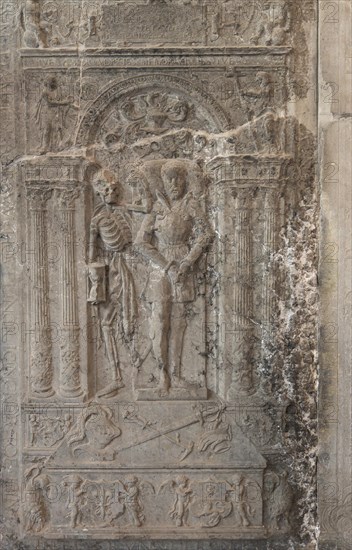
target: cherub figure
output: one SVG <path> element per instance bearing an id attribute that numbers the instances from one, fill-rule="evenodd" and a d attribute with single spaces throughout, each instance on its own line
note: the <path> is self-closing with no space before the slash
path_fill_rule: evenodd
<path id="1" fill-rule="evenodd" d="M 174 480 L 164 482 L 159 489 L 159 493 L 163 491 L 168 486 L 170 487 L 175 496 L 172 508 L 169 512 L 169 516 L 174 520 L 177 527 L 186 526 L 189 512 L 189 506 L 192 498 L 193 492 L 191 487 L 189 478 L 184 475 L 180 475 Z"/>
<path id="2" fill-rule="evenodd" d="M 249 501 L 247 489 L 247 482 L 242 474 L 234 474 L 231 481 L 230 485 L 230 489 L 227 491 L 227 495 L 231 500 L 236 517 L 236 522 L 239 517 L 241 527 L 248 527 L 252 524 L 250 518 L 252 514 L 252 510 Z"/>
<path id="3" fill-rule="evenodd" d="M 145 489 L 150 489 L 154 494 L 155 492 L 153 485 L 146 481 L 140 481 L 135 475 L 131 475 L 126 478 L 124 483 L 118 479 L 117 481 L 119 488 L 119 500 L 121 499 L 126 509 L 132 524 L 137 527 L 141 527 L 145 520 L 144 508 L 141 499 L 141 492 Z"/>
<path id="4" fill-rule="evenodd" d="M 50 484 L 50 480 L 48 476 L 41 473 L 41 466 L 36 465 L 28 469 L 25 473 L 25 504 L 24 508 L 25 514 L 25 521 L 26 529 L 34 533 L 38 533 L 44 529 L 48 522 L 49 518 L 49 513 L 46 506 L 45 493 Z"/>
<path id="5" fill-rule="evenodd" d="M 67 502 L 67 508 L 68 512 L 66 517 L 68 517 L 70 521 L 70 527 L 73 529 L 79 526 L 82 522 L 82 508 L 86 503 L 86 499 L 85 486 L 86 480 L 83 480 L 78 474 L 72 474 L 64 477 L 64 487 L 66 487 L 68 491 Z"/>
<path id="6" fill-rule="evenodd" d="M 40 421 L 39 423 L 38 415 L 34 414 L 30 414 L 29 417 L 29 442 L 30 446 L 34 446 L 36 442 L 38 434 L 38 430 L 40 426 Z"/>

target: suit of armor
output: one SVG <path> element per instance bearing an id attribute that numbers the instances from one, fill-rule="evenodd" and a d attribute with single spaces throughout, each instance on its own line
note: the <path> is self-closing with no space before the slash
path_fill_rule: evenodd
<path id="1" fill-rule="evenodd" d="M 186 386 L 181 377 L 181 361 L 184 335 L 187 325 L 185 310 L 186 304 L 195 300 L 195 265 L 212 238 L 212 232 L 203 212 L 191 194 L 185 194 L 186 175 L 181 161 L 171 160 L 164 165 L 162 172 L 166 196 L 160 195 L 151 213 L 145 217 L 136 239 L 136 246 L 150 264 L 151 268 L 144 295 L 145 300 L 152 304 L 152 318 L 150 326 L 150 335 L 154 356 L 160 369 L 160 389 L 167 393 L 172 379 L 172 386 Z"/>

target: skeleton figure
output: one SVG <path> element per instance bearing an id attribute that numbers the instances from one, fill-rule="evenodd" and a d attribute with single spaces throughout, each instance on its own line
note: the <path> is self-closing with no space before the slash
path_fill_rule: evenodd
<path id="1" fill-rule="evenodd" d="M 90 279 L 93 284 L 93 288 L 89 300 L 98 305 L 102 333 L 110 368 L 112 382 L 98 393 L 98 397 L 113 397 L 124 385 L 119 364 L 117 340 L 118 336 L 128 342 L 133 334 L 137 310 L 136 303 L 134 282 L 125 260 L 125 254 L 129 250 L 132 240 L 131 221 L 125 209 L 118 206 L 118 185 L 112 174 L 105 170 L 100 170 L 93 179 L 93 187 L 101 199 L 101 204 L 95 209 L 90 227 L 90 247 L 89 254 L 90 270 Z M 99 268 L 108 263 L 108 285 L 107 296 L 104 296 L 105 292 L 99 292 Z M 99 241 L 105 253 L 104 264 L 98 266 L 95 262 L 98 250 L 97 245 Z M 91 299 L 95 296 L 95 300 Z"/>
<path id="2" fill-rule="evenodd" d="M 180 160 L 169 160 L 160 168 L 165 194 L 157 192 L 158 199 L 151 213 L 146 215 L 136 238 L 136 246 L 140 253 L 147 258 L 152 267 L 145 294 L 145 300 L 151 303 L 152 309 L 150 328 L 150 335 L 154 357 L 160 370 L 159 388 L 162 394 L 167 394 L 170 386 L 187 388 L 187 382 L 181 378 L 181 362 L 184 336 L 187 325 L 186 316 L 186 304 L 195 300 L 195 272 L 197 260 L 201 257 L 212 238 L 212 231 L 201 209 L 191 194 L 186 192 L 188 174 L 184 162 Z"/>

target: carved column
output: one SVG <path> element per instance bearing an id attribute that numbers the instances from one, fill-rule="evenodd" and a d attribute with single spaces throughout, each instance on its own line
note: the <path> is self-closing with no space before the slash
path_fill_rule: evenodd
<path id="1" fill-rule="evenodd" d="M 252 238 L 253 228 L 253 195 L 251 189 L 237 187 L 233 223 L 234 259 L 233 312 L 233 347 L 231 384 L 228 393 L 228 399 L 235 399 L 240 395 L 245 396 L 253 393 L 252 336 L 254 326 L 253 319 L 253 286 L 252 282 L 253 246 Z"/>
<path id="2" fill-rule="evenodd" d="M 248 189 L 238 189 L 237 194 L 234 218 L 234 232 L 235 260 L 234 265 L 235 269 L 234 276 L 234 323 L 236 330 L 247 329 L 250 327 L 250 319 L 252 315 L 253 307 L 253 298 L 251 284 L 252 244 L 252 211 L 250 207 L 248 193 Z"/>
<path id="3" fill-rule="evenodd" d="M 48 298 L 49 290 L 47 255 L 47 235 L 46 208 L 47 202 L 51 196 L 51 190 L 27 187 L 27 196 L 30 202 L 31 238 L 33 249 L 31 309 L 31 318 L 34 323 L 34 334 L 31 345 L 30 364 L 30 386 L 34 397 L 50 397 L 55 393 L 53 387 L 53 375 L 52 352 L 50 324 L 50 315 Z"/>
<path id="4" fill-rule="evenodd" d="M 275 294 L 275 279 L 273 265 L 273 255 L 276 249 L 276 236 L 277 232 L 276 221 L 276 212 L 280 205 L 276 203 L 277 197 L 276 189 L 265 189 L 263 204 L 264 209 L 263 222 L 263 249 L 264 253 L 263 272 L 262 295 L 262 322 L 264 335 L 270 336 Z"/>
<path id="5" fill-rule="evenodd" d="M 62 331 L 60 345 L 60 367 L 59 384 L 61 397 L 79 397 L 83 392 L 81 385 L 80 359 L 79 348 L 79 328 L 76 266 L 75 235 L 75 200 L 79 194 L 79 189 L 71 188 L 69 189 L 59 189 L 58 196 L 62 226 L 61 282 L 62 292 Z"/>

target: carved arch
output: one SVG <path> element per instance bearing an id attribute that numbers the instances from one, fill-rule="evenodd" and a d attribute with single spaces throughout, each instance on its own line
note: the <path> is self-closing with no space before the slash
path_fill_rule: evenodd
<path id="1" fill-rule="evenodd" d="M 227 131 L 230 127 L 230 119 L 224 110 L 212 96 L 200 88 L 193 82 L 167 74 L 154 73 L 149 75 L 137 76 L 108 86 L 92 104 L 87 109 L 78 127 L 75 140 L 75 144 L 79 146 L 87 146 L 93 143 L 97 130 L 97 123 L 111 104 L 113 102 L 122 98 L 128 94 L 146 90 L 153 87 L 178 93 L 183 96 L 190 99 L 201 106 L 212 126 L 212 131 L 217 132 Z"/>

